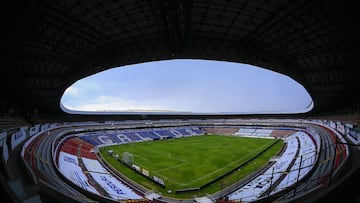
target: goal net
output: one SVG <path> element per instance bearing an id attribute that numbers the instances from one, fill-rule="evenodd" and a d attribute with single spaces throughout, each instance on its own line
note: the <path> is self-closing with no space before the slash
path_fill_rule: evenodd
<path id="1" fill-rule="evenodd" d="M 132 166 L 133 160 L 134 162 L 133 154 L 132 154 L 128 152 L 124 152 L 122 155 L 122 162 L 127 165 Z"/>

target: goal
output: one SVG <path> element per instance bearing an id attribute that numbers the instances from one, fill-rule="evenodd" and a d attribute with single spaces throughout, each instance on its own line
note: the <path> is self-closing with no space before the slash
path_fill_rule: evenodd
<path id="1" fill-rule="evenodd" d="M 130 166 L 132 166 L 134 159 L 133 154 L 132 154 L 128 152 L 124 152 L 122 155 L 122 162 L 127 165 Z"/>

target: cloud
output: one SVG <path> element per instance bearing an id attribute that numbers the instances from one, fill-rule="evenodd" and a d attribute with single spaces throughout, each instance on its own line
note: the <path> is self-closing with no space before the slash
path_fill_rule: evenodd
<path id="1" fill-rule="evenodd" d="M 74 86 L 71 86 L 65 90 L 64 94 L 71 97 L 72 96 L 78 96 L 80 91 L 79 90 L 78 88 Z"/>
<path id="2" fill-rule="evenodd" d="M 304 88 L 289 77 L 268 70 L 253 68 L 255 67 L 242 64 L 215 62 L 212 68 L 208 61 L 202 66 L 198 61 L 186 64 L 184 59 L 176 62 L 172 61 L 168 67 L 159 67 L 166 62 L 157 63 L 160 66 L 135 69 L 119 68 L 100 73 L 98 78 L 94 75 L 78 81 L 66 90 L 61 102 L 68 109 L 82 111 L 177 111 L 212 113 L 221 112 L 257 113 L 262 112 L 298 112 L 306 108 L 311 101 L 311 98 Z"/>
<path id="3" fill-rule="evenodd" d="M 73 105 L 65 105 L 65 107 L 71 110 L 86 111 L 138 111 L 145 110 L 143 111 L 155 110 L 159 111 L 164 110 L 160 105 L 148 105 L 143 102 L 135 100 L 124 99 L 124 98 L 112 96 L 99 96 L 90 100 L 86 103 L 81 103 Z"/>

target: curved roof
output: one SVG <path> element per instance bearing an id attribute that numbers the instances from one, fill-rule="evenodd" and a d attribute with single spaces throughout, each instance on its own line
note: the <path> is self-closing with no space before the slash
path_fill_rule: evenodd
<path id="1" fill-rule="evenodd" d="M 115 1 L 109 0 L 89 1 L 77 0 L 43 1 L 39 0 L 25 1 L 10 1 L 1 2 L 0 63 L 0 100 L 13 103 L 24 108 L 33 109 L 52 114 L 62 114 L 59 103 L 64 90 L 75 81 L 91 74 L 113 67 L 149 61 L 180 58 L 212 59 L 252 64 L 286 74 L 304 85 L 313 98 L 315 106 L 311 113 L 322 113 L 346 105 L 359 104 L 360 87 L 357 72 L 360 67 L 360 19 L 360 3 L 355 0 L 336 1 L 328 0 L 184 0 L 127 0 Z"/>

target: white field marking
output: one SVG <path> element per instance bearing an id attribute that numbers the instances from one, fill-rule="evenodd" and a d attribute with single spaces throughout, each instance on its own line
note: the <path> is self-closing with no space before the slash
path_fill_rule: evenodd
<path id="1" fill-rule="evenodd" d="M 162 169 L 154 171 L 154 172 L 158 173 L 159 172 L 164 171 L 175 168 L 188 164 L 190 163 L 188 162 L 184 163 L 182 163 L 177 165 Z"/>
<path id="2" fill-rule="evenodd" d="M 182 183 L 180 183 L 167 177 L 155 172 L 151 171 L 149 172 L 151 172 L 155 174 L 155 175 L 164 179 L 170 182 L 172 182 L 178 185 L 184 186 L 184 184 Z"/>
<path id="3" fill-rule="evenodd" d="M 172 157 L 171 153 L 166 152 L 162 153 L 157 153 L 150 151 L 149 151 L 142 149 L 142 150 L 146 152 L 155 154 L 159 154 L 162 156 L 164 156 L 171 159 L 182 162 L 182 163 L 165 169 L 161 169 L 156 171 L 150 171 L 150 172 L 155 174 L 155 175 L 175 184 L 183 186 L 187 184 L 180 183 L 174 180 L 162 175 L 158 173 L 158 171 L 162 171 L 167 170 L 170 168 L 173 168 L 178 167 L 181 165 L 189 164 L 190 162 Z M 146 160 L 146 162 L 140 163 L 137 162 L 135 158 L 134 163 L 142 168 L 144 168 L 148 169 L 148 167 L 143 165 L 144 164 L 152 163 L 150 162 L 152 161 L 148 159 L 141 156 L 137 154 L 132 154 L 136 157 L 138 157 L 141 159 Z"/>
<path id="4" fill-rule="evenodd" d="M 147 164 L 151 163 L 151 161 L 138 155 L 136 155 L 138 157 L 146 161 L 142 162 L 137 162 L 135 159 L 133 163 L 141 167 L 142 168 L 148 168 L 146 167 L 142 164 Z M 135 154 L 133 155 L 135 156 Z"/>
<path id="5" fill-rule="evenodd" d="M 148 159 L 137 154 L 133 154 L 135 158 L 137 157 L 139 161 L 139 159 L 142 160 L 144 161 L 140 161 L 141 164 L 144 164 L 151 163 L 151 160 Z M 139 163 L 140 162 L 136 161 L 134 160 L 135 163 Z"/>
<path id="6" fill-rule="evenodd" d="M 241 159 L 236 160 L 230 163 L 225 166 L 214 171 L 210 173 L 196 179 L 185 184 L 185 183 L 180 184 L 183 185 L 188 185 L 198 181 L 207 177 L 213 174 L 218 172 L 219 171 L 223 170 L 223 169 L 228 167 L 228 166 L 233 164 L 234 163 L 239 161 L 243 161 L 243 160 L 256 152 L 257 153 L 269 146 L 269 145 L 267 145 L 264 147 L 260 149 L 262 150 L 254 151 Z M 274 143 L 269 144 L 271 145 L 272 144 Z"/>
<path id="7" fill-rule="evenodd" d="M 158 154 L 167 158 L 168 158 L 178 161 L 185 163 L 189 163 L 188 162 L 187 160 L 178 159 L 172 156 L 171 153 L 167 152 L 157 152 L 149 151 L 142 149 L 144 151 L 148 153 Z"/>
<path id="8" fill-rule="evenodd" d="M 157 177 L 161 177 L 161 178 L 166 180 L 170 182 L 172 182 L 178 185 L 182 185 L 183 186 L 182 184 L 178 182 L 167 177 L 160 174 L 155 171 L 150 171 L 150 173 L 154 173 Z M 148 169 L 148 167 L 143 165 L 142 164 L 135 161 L 134 162 L 134 163 L 142 168 Z M 151 162 L 150 160 L 149 163 Z M 185 164 L 187 163 L 182 163 Z"/>
<path id="9" fill-rule="evenodd" d="M 236 160 L 223 167 L 208 174 L 204 176 L 198 178 L 190 182 L 184 183 L 180 183 L 176 181 L 162 175 L 156 172 L 162 171 L 169 170 L 167 169 L 179 167 L 181 165 L 190 164 L 190 162 L 186 162 L 184 161 L 186 163 L 181 164 L 171 167 L 170 167 L 166 169 L 162 169 L 152 172 L 154 173 L 158 176 L 162 177 L 162 178 L 179 185 L 184 186 L 191 184 L 205 178 L 222 170 L 232 164 L 237 162 L 242 161 L 253 154 L 264 149 L 270 145 L 264 145 L 264 147 L 257 151 L 254 151 L 246 156 L 239 160 Z M 181 161 L 183 161 L 184 160 L 181 160 L 173 158 L 173 159 Z M 195 147 L 193 142 L 192 146 Z M 166 154 L 170 154 L 170 155 L 172 154 L 168 153 Z"/>
<path id="10" fill-rule="evenodd" d="M 181 163 L 176 165 L 165 169 L 161 169 L 153 171 L 153 172 L 162 171 L 166 170 L 170 168 L 174 168 L 178 167 L 182 165 L 188 164 L 191 163 L 185 160 L 175 158 L 170 155 L 172 154 L 167 152 L 161 153 L 157 153 L 149 151 L 142 149 L 144 151 L 148 153 L 159 154 L 164 157 L 172 159 L 178 161 L 183 163 Z M 140 164 L 135 158 L 134 163 L 142 167 L 143 168 L 149 168 L 143 165 L 150 164 L 151 162 L 152 161 L 144 157 L 137 154 L 134 154 L 135 157 L 139 157 L 139 159 L 141 159 L 145 160 L 144 162 L 140 162 Z"/>
<path id="11" fill-rule="evenodd" d="M 167 152 L 164 152 L 164 154 L 165 154 L 169 157 L 171 158 L 171 153 Z"/>

